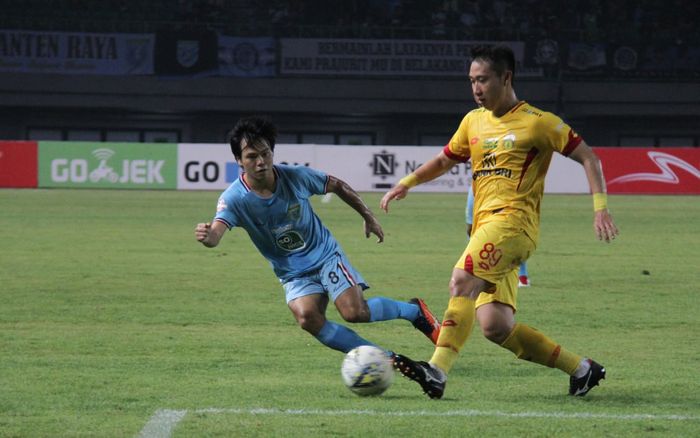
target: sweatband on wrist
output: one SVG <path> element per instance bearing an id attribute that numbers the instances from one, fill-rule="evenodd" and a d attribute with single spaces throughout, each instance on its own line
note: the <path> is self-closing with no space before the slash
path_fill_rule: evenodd
<path id="1" fill-rule="evenodd" d="M 607 194 L 603 193 L 594 193 L 593 196 L 593 201 L 594 211 L 597 211 L 607 209 Z"/>
<path id="2" fill-rule="evenodd" d="M 402 178 L 399 182 L 399 184 L 411 188 L 417 185 L 418 185 L 418 179 L 414 172 Z"/>

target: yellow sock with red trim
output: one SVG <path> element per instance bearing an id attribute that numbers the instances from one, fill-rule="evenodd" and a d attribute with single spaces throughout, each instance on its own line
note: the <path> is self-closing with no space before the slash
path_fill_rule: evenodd
<path id="1" fill-rule="evenodd" d="M 508 337 L 501 345 L 503 347 L 513 352 L 518 358 L 550 367 L 557 368 L 572 376 L 582 358 L 582 357 L 563 348 L 559 345 L 540 332 L 533 328 L 523 324 L 516 324 L 514 328 Z"/>
<path id="2" fill-rule="evenodd" d="M 458 356 L 461 349 L 466 342 L 471 332 L 475 318 L 475 301 L 465 297 L 458 296 L 450 298 L 447 309 L 445 312 L 435 350 L 430 362 L 438 367 L 447 374 L 453 366 Z"/>

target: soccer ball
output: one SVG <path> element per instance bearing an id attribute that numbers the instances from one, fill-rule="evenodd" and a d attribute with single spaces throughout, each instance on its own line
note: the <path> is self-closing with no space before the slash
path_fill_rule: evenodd
<path id="1" fill-rule="evenodd" d="M 348 388 L 357 395 L 364 396 L 376 396 L 381 394 L 393 383 L 394 373 L 391 359 L 384 350 L 374 346 L 364 345 L 355 348 L 346 354 L 341 367 L 341 373 L 343 381 Z"/>

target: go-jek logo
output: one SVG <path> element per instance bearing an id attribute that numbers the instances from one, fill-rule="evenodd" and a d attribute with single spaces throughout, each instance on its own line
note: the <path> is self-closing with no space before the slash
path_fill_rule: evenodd
<path id="1" fill-rule="evenodd" d="M 213 161 L 202 162 L 195 160 L 186 162 L 184 169 L 184 176 L 187 181 L 193 183 L 198 183 L 202 181 L 209 183 L 214 183 L 218 181 L 222 172 L 221 169 L 220 163 Z M 239 165 L 235 162 L 225 162 L 224 167 L 224 172 L 225 180 L 228 184 L 234 181 L 238 178 L 239 172 Z"/>
<path id="2" fill-rule="evenodd" d="M 53 182 L 62 183 L 84 183 L 88 182 L 95 183 L 103 182 L 124 184 L 128 183 L 137 184 L 165 183 L 161 172 L 165 160 L 146 160 L 142 159 L 128 160 L 121 160 L 116 169 L 110 165 L 110 160 L 115 153 L 112 149 L 101 148 L 91 152 L 98 162 L 97 166 L 90 166 L 88 160 L 81 158 L 72 159 L 56 158 L 51 161 L 51 178 Z"/>

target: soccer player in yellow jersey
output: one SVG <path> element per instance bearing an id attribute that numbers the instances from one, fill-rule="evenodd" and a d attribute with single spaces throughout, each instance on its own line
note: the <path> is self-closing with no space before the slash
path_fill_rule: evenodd
<path id="1" fill-rule="evenodd" d="M 515 63 L 512 49 L 500 46 L 478 46 L 473 49 L 469 75 L 475 100 L 480 107 L 467 114 L 450 141 L 437 156 L 423 164 L 384 195 L 379 206 L 388 213 L 389 202 L 404 198 L 411 187 L 431 180 L 445 173 L 457 163 L 472 159 L 475 200 L 473 231 L 467 247 L 455 266 L 449 284 L 450 298 L 433 356 L 429 362 L 414 361 L 402 355 L 395 356 L 394 365 L 404 375 L 419 383 L 426 394 L 432 398 L 442 398 L 448 374 L 470 334 L 475 318 L 487 339 L 511 351 L 519 358 L 559 369 L 570 375 L 569 394 L 583 396 L 605 376 L 605 367 L 566 349 L 544 334 L 527 325 L 515 321 L 517 290 L 517 267 L 533 253 L 538 241 L 541 203 L 545 176 L 554 151 L 583 164 L 593 198 L 595 233 L 599 239 L 609 242 L 617 236 L 618 230 L 607 208 L 605 184 L 599 160 L 588 144 L 558 117 L 517 99 L 513 86 Z"/>

